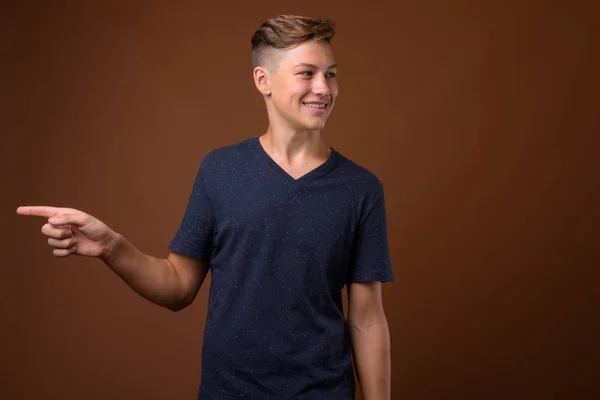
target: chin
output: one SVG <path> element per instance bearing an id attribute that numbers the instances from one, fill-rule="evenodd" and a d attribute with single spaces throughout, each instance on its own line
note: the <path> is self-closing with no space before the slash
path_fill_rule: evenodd
<path id="1" fill-rule="evenodd" d="M 308 122 L 308 121 L 303 124 L 302 125 L 305 130 L 315 131 L 316 130 L 321 130 L 325 128 L 326 124 L 326 120 L 322 120 L 320 121 L 312 121 Z"/>

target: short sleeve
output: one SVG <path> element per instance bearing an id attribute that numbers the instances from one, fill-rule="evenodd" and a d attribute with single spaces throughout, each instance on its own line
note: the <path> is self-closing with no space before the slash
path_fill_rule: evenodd
<path id="1" fill-rule="evenodd" d="M 182 221 L 169 247 L 171 251 L 201 260 L 208 261 L 210 258 L 212 250 L 212 242 L 214 227 L 214 222 L 213 207 L 208 192 L 206 182 L 206 169 L 204 159 L 196 176 L 194 183 Z"/>
<path id="2" fill-rule="evenodd" d="M 347 283 L 376 281 L 385 282 L 392 282 L 394 279 L 389 252 L 386 215 L 383 186 L 380 182 L 376 189 L 366 195 L 363 204 L 361 214 L 356 231 L 355 239 L 347 277 Z"/>

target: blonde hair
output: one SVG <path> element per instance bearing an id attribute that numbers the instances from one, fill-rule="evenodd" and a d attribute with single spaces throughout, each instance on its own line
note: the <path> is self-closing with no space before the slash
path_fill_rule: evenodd
<path id="1" fill-rule="evenodd" d="M 334 22 L 327 18 L 312 18 L 303 16 L 287 15 L 280 15 L 275 18 L 265 21 L 258 30 L 257 29 L 251 39 L 252 49 L 252 62 L 254 67 L 263 65 L 270 49 L 283 49 L 293 47 L 310 40 L 322 40 L 330 42 L 335 34 L 335 26 Z"/>

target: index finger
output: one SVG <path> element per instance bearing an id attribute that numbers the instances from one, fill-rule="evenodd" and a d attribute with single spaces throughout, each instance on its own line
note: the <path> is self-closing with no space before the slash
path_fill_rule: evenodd
<path id="1" fill-rule="evenodd" d="M 17 208 L 17 214 L 21 215 L 34 216 L 46 217 L 48 218 L 59 214 L 64 213 L 69 211 L 69 209 L 65 208 L 46 206 L 22 206 Z"/>

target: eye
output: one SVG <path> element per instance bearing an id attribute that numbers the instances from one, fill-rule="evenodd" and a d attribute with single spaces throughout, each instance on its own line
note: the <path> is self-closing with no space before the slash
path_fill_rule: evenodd
<path id="1" fill-rule="evenodd" d="M 336 72 L 331 72 L 326 75 L 328 79 L 329 78 L 333 78 L 332 79 L 336 77 Z"/>
<path id="2" fill-rule="evenodd" d="M 313 72 L 311 71 L 302 71 L 304 72 L 300 72 L 299 74 L 305 76 L 313 76 Z"/>

